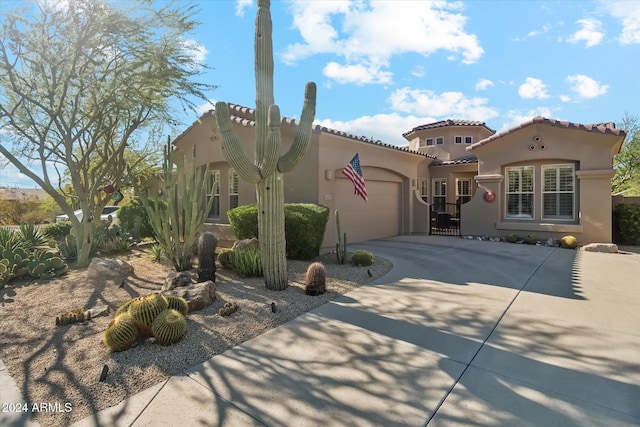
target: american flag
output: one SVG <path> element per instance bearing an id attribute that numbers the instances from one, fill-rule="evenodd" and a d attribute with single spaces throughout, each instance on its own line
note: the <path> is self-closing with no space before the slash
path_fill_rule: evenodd
<path id="1" fill-rule="evenodd" d="M 358 195 L 366 201 L 368 200 L 366 187 L 365 186 L 365 182 L 363 177 L 358 152 L 343 171 L 343 174 L 351 180 L 354 185 L 354 194 Z"/>

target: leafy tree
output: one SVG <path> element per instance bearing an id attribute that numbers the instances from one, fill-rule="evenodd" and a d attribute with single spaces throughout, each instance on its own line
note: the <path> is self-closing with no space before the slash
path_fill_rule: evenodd
<path id="1" fill-rule="evenodd" d="M 640 117 L 626 113 L 618 127 L 626 130 L 627 135 L 620 152 L 615 157 L 614 162 L 614 166 L 616 173 L 612 181 L 612 191 L 614 194 L 623 192 L 627 195 L 640 195 Z"/>
<path id="2" fill-rule="evenodd" d="M 129 3 L 98 0 L 69 0 L 62 5 L 49 1 L 37 0 L 26 7 L 0 14 L 0 130 L 3 134 L 0 153 L 50 195 L 71 220 L 78 249 L 77 266 L 88 265 L 92 243 L 92 221 L 109 201 L 109 195 L 102 191 L 105 184 L 120 188 L 127 179 L 127 152 L 134 153 L 143 159 L 152 147 L 142 141 L 159 139 L 146 137 L 163 126 L 177 124 L 172 118 L 171 99 L 186 109 L 195 109 L 193 99 L 206 99 L 205 92 L 214 86 L 192 82 L 203 70 L 190 51 L 187 35 L 198 23 L 192 18 L 196 12 L 193 6 L 170 2 L 158 9 L 149 1 L 131 3 L 137 7 L 126 10 L 115 7 Z M 76 200 L 85 220 L 81 223 L 74 217 L 72 199 Z M 64 188 L 64 173 L 67 173 L 74 199 Z M 30 169 L 35 163 L 38 173 Z"/>

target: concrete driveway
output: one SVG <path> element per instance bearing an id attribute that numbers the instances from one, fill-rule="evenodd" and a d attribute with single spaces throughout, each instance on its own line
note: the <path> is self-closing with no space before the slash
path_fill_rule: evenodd
<path id="1" fill-rule="evenodd" d="M 640 255 L 600 254 L 561 249 L 430 236 L 404 236 L 350 246 L 350 250 L 365 249 L 394 262 L 394 269 L 386 276 L 206 362 L 182 376 L 174 377 L 82 422 L 77 425 L 152 426 L 164 425 L 379 426 L 502 425 L 615 426 L 640 424 Z"/>

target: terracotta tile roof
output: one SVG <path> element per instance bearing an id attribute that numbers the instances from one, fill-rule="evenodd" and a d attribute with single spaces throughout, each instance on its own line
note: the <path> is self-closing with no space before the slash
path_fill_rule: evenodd
<path id="1" fill-rule="evenodd" d="M 402 134 L 405 138 L 411 134 L 420 130 L 435 129 L 444 127 L 457 126 L 482 126 L 491 131 L 492 132 L 496 132 L 487 126 L 486 127 L 486 123 L 478 121 L 463 120 L 453 119 L 449 119 L 431 123 L 422 125 L 415 127 L 409 131 Z"/>
<path id="2" fill-rule="evenodd" d="M 379 140 L 375 140 L 363 136 L 359 136 L 318 125 L 312 126 L 312 132 L 316 134 L 325 133 L 339 136 L 361 142 L 367 143 L 385 148 L 401 151 L 425 157 L 432 157 L 414 150 L 410 150 L 407 146 L 398 146 L 384 143 Z M 230 117 L 231 121 L 246 127 L 255 127 L 255 109 L 235 104 L 228 103 L 231 115 Z M 212 109 L 203 114 L 200 119 L 195 122 L 174 140 L 174 144 L 192 128 L 198 124 L 202 118 L 209 115 L 213 116 L 214 110 Z M 294 127 L 300 123 L 295 119 L 282 116 L 280 125 Z"/>
<path id="3" fill-rule="evenodd" d="M 593 124 L 583 124 L 566 121 L 563 121 L 537 116 L 509 129 L 502 131 L 475 143 L 468 147 L 467 150 L 470 151 L 502 137 L 532 125 L 543 124 L 570 129 L 576 129 L 591 132 L 597 132 L 605 134 L 611 134 L 619 136 L 624 136 L 627 134 L 624 130 L 616 128 L 613 122 Z"/>
<path id="4" fill-rule="evenodd" d="M 430 166 L 454 165 L 467 164 L 476 163 L 479 161 L 475 155 L 470 155 L 462 157 L 456 159 L 444 161 L 445 160 L 436 160 L 432 162 Z"/>

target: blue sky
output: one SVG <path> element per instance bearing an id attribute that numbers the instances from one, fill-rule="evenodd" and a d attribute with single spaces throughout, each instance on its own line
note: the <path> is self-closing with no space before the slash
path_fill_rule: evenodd
<path id="1" fill-rule="evenodd" d="M 299 118 L 305 82 L 314 80 L 319 87 L 315 121 L 325 126 L 381 140 L 386 143 L 404 145 L 403 133 L 418 125 L 448 118 L 479 120 L 496 130 L 506 129 L 537 115 L 583 123 L 619 121 L 626 113 L 640 115 L 640 1 L 470 1 L 464 2 L 315 0 L 311 1 L 272 1 L 271 9 L 274 23 L 275 97 L 283 115 Z M 210 94 L 212 101 L 226 101 L 251 107 L 255 105 L 253 69 L 253 39 L 256 2 L 251 0 L 200 0 L 198 18 L 202 23 L 188 43 L 200 60 L 212 68 L 204 74 L 204 80 L 220 87 Z M 2 167 L 0 185 L 34 186 L 8 167 Z M 198 117 L 195 113 L 181 117 L 187 127 Z M 198 110 L 203 113 L 212 106 L 204 104 Z"/>

